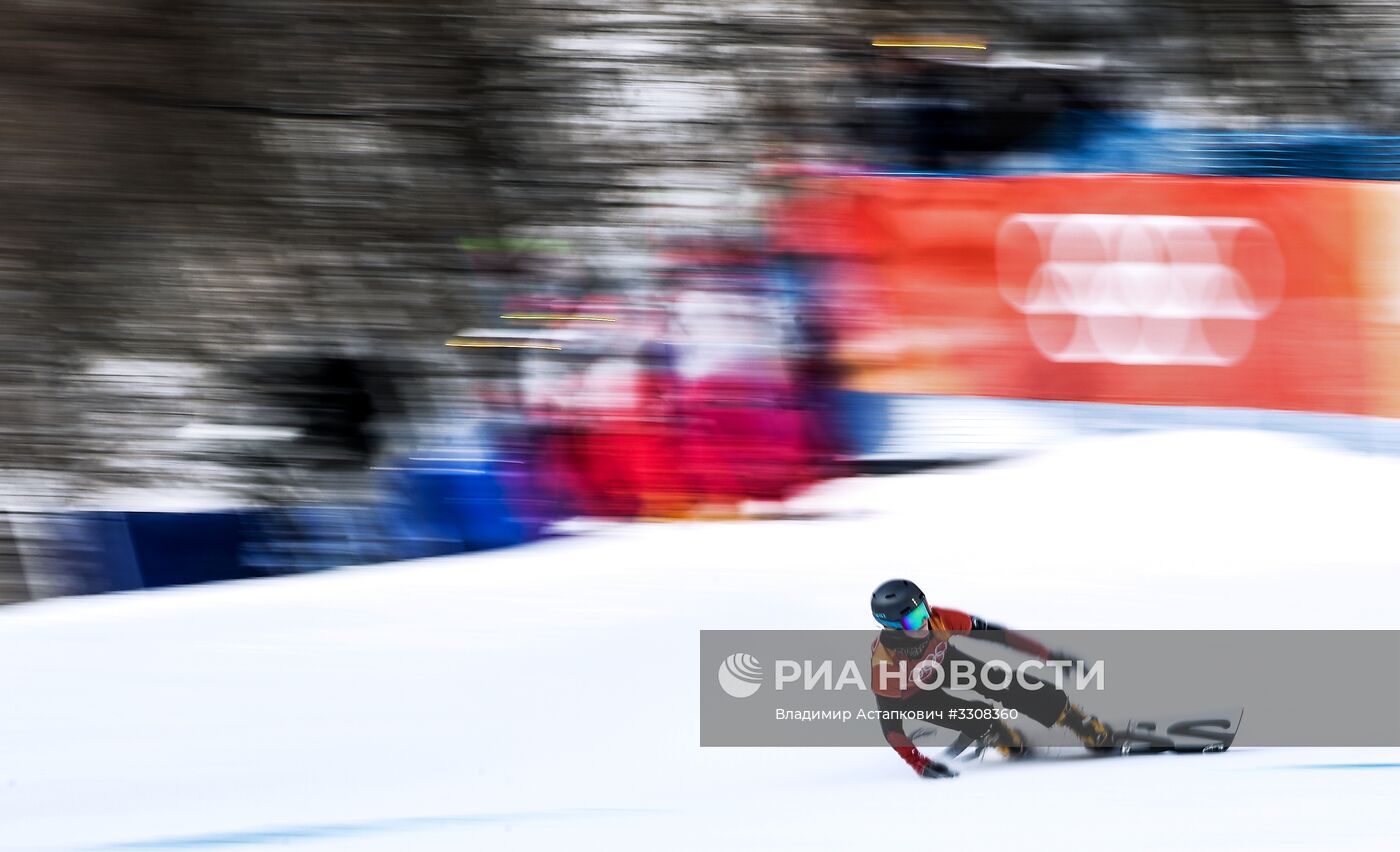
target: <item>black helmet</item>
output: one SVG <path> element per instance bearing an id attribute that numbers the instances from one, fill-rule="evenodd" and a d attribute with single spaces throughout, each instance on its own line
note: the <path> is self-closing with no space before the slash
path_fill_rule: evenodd
<path id="1" fill-rule="evenodd" d="M 874 617 L 880 624 L 890 629 L 903 630 L 915 630 L 923 626 L 929 615 L 925 594 L 913 582 L 903 579 L 892 579 L 880 585 L 873 593 L 871 599 L 871 610 Z"/>

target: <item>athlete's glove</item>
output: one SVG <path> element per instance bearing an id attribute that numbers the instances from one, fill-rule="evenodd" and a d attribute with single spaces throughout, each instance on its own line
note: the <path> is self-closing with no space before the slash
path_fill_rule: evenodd
<path id="1" fill-rule="evenodd" d="M 956 772 L 922 754 L 900 727 L 889 727 L 885 733 L 886 739 L 896 752 L 916 773 L 925 778 L 941 778 L 956 777 Z"/>
<path id="2" fill-rule="evenodd" d="M 923 778 L 945 778 L 956 777 L 957 773 L 945 765 L 931 759 L 924 755 L 916 747 L 910 746 L 896 746 L 896 750 L 909 766 Z M 902 738 L 904 734 L 900 733 L 897 737 Z"/>
<path id="3" fill-rule="evenodd" d="M 919 774 L 924 778 L 929 778 L 936 779 L 957 777 L 958 773 L 945 765 L 932 760 L 927 760 Z"/>

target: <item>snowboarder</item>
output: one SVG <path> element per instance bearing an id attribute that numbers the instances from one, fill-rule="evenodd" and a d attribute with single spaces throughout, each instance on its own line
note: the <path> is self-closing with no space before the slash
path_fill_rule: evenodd
<path id="1" fill-rule="evenodd" d="M 922 590 L 909 580 L 895 579 L 881 584 L 872 595 L 871 608 L 875 618 L 884 628 L 872 648 L 872 688 L 876 694 L 885 740 L 922 777 L 938 778 L 957 775 L 952 770 L 922 754 L 905 732 L 900 713 L 924 713 L 912 717 L 960 732 L 952 753 L 975 744 L 979 751 L 990 746 L 1012 759 L 1028 754 L 1025 737 L 1005 719 L 1011 709 L 1047 727 L 1064 726 L 1074 733 L 1086 747 L 1097 750 L 1112 748 L 1115 735 L 1106 725 L 1070 701 L 1065 692 L 1042 680 L 1037 689 L 1028 689 L 1015 680 L 993 692 L 1004 708 L 956 695 L 943 688 L 929 689 L 919 685 L 940 682 L 926 676 L 934 667 L 947 667 L 964 660 L 980 672 L 983 662 L 949 645 L 949 638 L 975 631 L 995 631 L 983 637 L 1046 661 L 1052 653 L 1036 640 L 954 609 L 930 607 Z M 992 692 L 980 684 L 973 689 L 984 694 Z M 941 714 L 930 720 L 929 712 Z"/>

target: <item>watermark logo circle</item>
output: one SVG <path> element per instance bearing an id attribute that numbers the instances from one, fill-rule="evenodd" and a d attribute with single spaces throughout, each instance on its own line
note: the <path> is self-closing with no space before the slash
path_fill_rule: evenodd
<path id="1" fill-rule="evenodd" d="M 746 698 L 754 694 L 760 688 L 762 677 L 762 665 L 755 657 L 746 653 L 736 653 L 730 655 L 721 662 L 717 674 L 721 688 L 730 696 L 736 698 Z"/>

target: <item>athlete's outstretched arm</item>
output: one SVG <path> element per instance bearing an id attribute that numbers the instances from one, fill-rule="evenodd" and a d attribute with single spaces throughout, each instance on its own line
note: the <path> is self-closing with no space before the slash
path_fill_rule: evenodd
<path id="1" fill-rule="evenodd" d="M 997 641 L 1007 646 L 1043 660 L 1050 658 L 1051 652 L 1045 645 L 1030 637 L 1012 630 L 1001 625 L 990 622 L 977 616 L 968 616 L 972 625 L 971 630 L 979 630 L 994 631 L 998 633 Z"/>
<path id="2" fill-rule="evenodd" d="M 899 709 L 900 702 L 877 695 L 877 701 L 881 714 L 881 727 L 886 741 L 915 772 L 926 778 L 955 777 L 957 773 L 946 766 L 933 760 L 922 753 L 904 731 L 903 721 L 893 714 Z"/>

